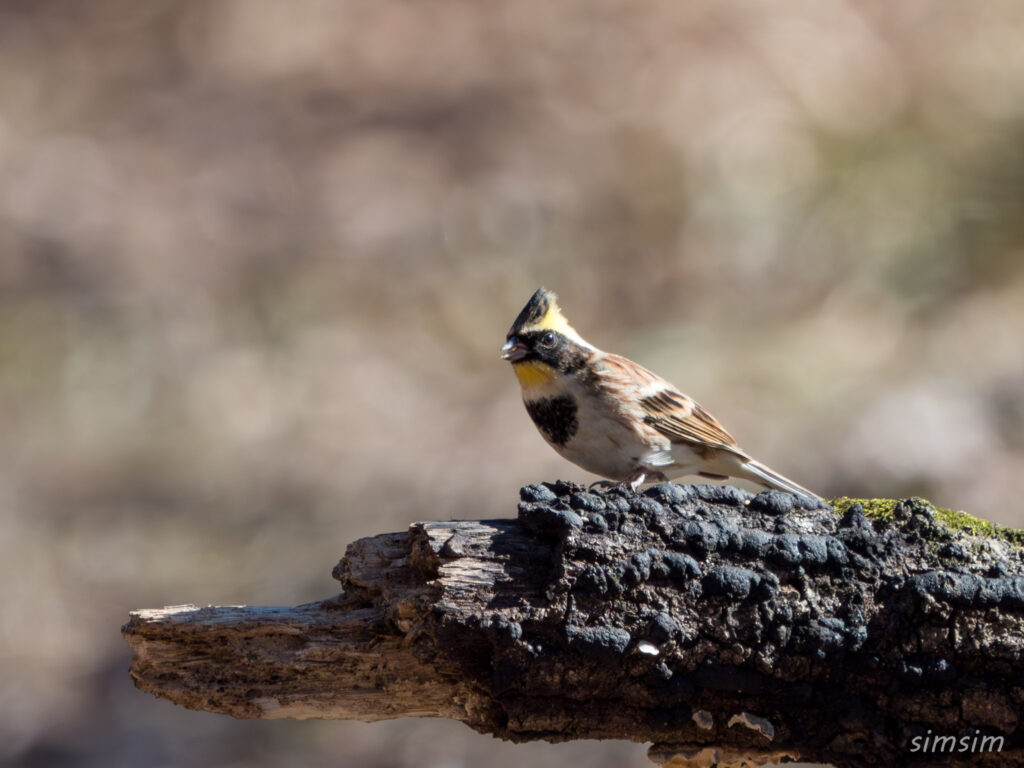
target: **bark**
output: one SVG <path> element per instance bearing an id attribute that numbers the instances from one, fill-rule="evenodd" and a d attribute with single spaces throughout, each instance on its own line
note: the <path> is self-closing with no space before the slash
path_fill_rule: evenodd
<path id="1" fill-rule="evenodd" d="M 675 765 L 751 765 L 786 758 L 845 765 L 1024 765 L 1020 712 L 1024 697 L 1024 567 L 1019 539 L 978 536 L 947 526 L 933 507 L 916 498 L 893 505 L 887 518 L 869 519 L 855 503 L 841 515 L 829 508 L 805 509 L 795 497 L 771 491 L 753 496 L 733 488 L 663 484 L 636 495 L 620 488 L 592 494 L 566 482 L 525 487 L 515 520 L 415 523 L 409 530 L 355 541 L 333 573 L 344 586 L 338 597 L 293 608 L 187 606 L 134 612 L 123 630 L 134 650 L 130 671 L 137 686 L 181 705 L 246 718 L 312 717 L 369 720 L 408 716 L 437 716 L 457 719 L 477 730 L 515 741 L 613 738 L 652 743 L 651 759 Z"/>

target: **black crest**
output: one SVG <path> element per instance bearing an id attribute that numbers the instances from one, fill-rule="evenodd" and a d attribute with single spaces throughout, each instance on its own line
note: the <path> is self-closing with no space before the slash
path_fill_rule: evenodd
<path id="1" fill-rule="evenodd" d="M 511 337 L 523 329 L 537 324 L 546 316 L 556 298 L 554 294 L 541 286 L 532 296 L 517 317 L 507 335 Z"/>

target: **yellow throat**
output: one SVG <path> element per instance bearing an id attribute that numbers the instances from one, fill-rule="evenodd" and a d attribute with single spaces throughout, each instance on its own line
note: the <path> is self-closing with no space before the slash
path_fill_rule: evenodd
<path id="1" fill-rule="evenodd" d="M 516 362 L 512 366 L 521 386 L 525 390 L 543 386 L 554 382 L 558 375 L 557 371 L 548 364 L 536 360 Z"/>

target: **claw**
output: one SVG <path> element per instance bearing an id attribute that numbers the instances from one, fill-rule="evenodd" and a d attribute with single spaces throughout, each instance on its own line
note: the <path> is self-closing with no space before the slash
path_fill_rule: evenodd
<path id="1" fill-rule="evenodd" d="M 588 490 L 592 491 L 596 489 L 607 490 L 628 487 L 634 494 L 639 492 L 640 487 L 646 480 L 661 482 L 666 482 L 667 478 L 663 472 L 644 468 L 642 469 L 637 469 L 631 476 L 629 480 L 620 482 L 608 480 L 607 479 L 595 481 L 588 486 Z"/>
<path id="2" fill-rule="evenodd" d="M 629 482 L 630 488 L 636 493 L 641 485 L 647 480 L 654 482 L 667 482 L 668 478 L 663 472 L 644 468 L 636 470 Z"/>

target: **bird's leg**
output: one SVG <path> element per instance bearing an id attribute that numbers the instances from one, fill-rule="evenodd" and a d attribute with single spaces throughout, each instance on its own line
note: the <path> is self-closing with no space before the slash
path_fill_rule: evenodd
<path id="1" fill-rule="evenodd" d="M 647 479 L 653 482 L 668 482 L 667 476 L 661 471 L 642 468 L 635 471 L 628 484 L 635 494 L 639 488 Z"/>
<path id="2" fill-rule="evenodd" d="M 644 483 L 646 479 L 655 480 L 659 482 L 666 482 L 667 478 L 661 471 L 644 468 L 637 468 L 630 477 L 628 481 L 620 482 L 608 480 L 599 480 L 590 484 L 588 490 L 592 491 L 597 488 L 604 490 L 609 490 L 613 488 L 628 486 L 633 493 L 637 493 L 640 486 Z"/>
<path id="3" fill-rule="evenodd" d="M 639 488 L 643 483 L 648 472 L 648 470 L 641 468 L 634 472 L 629 481 L 629 486 L 634 493 L 637 493 Z"/>

